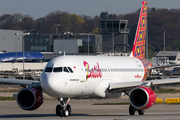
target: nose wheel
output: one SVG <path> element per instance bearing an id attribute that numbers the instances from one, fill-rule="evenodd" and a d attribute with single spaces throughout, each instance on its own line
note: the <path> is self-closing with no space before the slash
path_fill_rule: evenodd
<path id="1" fill-rule="evenodd" d="M 68 104 L 67 104 L 70 100 L 70 98 L 64 98 L 66 99 L 61 98 L 57 99 L 59 100 L 61 105 L 57 105 L 56 108 L 56 115 L 62 117 L 67 117 L 71 115 L 71 106 Z"/>

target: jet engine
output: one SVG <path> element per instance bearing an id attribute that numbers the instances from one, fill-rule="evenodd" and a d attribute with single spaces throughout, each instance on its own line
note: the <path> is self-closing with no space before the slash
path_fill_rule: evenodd
<path id="1" fill-rule="evenodd" d="M 132 90 L 131 91 L 129 97 L 130 104 L 136 109 L 138 110 L 142 110 L 150 108 L 155 102 L 156 100 L 156 95 L 154 91 L 149 87 L 145 87 L 139 86 L 141 87 L 137 87 Z"/>
<path id="2" fill-rule="evenodd" d="M 43 102 L 43 95 L 41 91 L 42 90 L 40 90 L 36 88 L 25 88 L 20 91 L 19 92 L 17 96 L 17 103 L 19 106 L 21 108 L 25 110 L 34 110 L 41 106 Z"/>

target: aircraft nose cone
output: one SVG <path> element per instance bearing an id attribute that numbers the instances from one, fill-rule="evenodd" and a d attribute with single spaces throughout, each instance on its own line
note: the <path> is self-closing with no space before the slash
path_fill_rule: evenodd
<path id="1" fill-rule="evenodd" d="M 42 88 L 45 92 L 51 96 L 56 97 L 57 95 L 57 83 L 55 82 L 57 82 L 55 78 L 54 79 L 55 76 L 51 74 L 43 73 L 41 75 L 41 84 Z"/>

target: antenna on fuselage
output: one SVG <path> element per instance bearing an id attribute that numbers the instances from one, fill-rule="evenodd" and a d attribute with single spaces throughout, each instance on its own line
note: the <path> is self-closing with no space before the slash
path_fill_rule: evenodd
<path id="1" fill-rule="evenodd" d="M 64 57 L 65 55 L 65 50 L 64 52 Z"/>

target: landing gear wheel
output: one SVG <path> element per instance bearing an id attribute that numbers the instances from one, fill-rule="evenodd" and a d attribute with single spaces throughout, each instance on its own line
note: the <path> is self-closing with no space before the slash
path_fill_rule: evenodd
<path id="1" fill-rule="evenodd" d="M 62 117 L 63 117 L 63 108 L 61 106 L 60 111 L 60 112 L 59 116 Z"/>
<path id="2" fill-rule="evenodd" d="M 130 115 L 134 115 L 136 110 L 131 104 L 129 107 L 129 113 Z"/>
<path id="3" fill-rule="evenodd" d="M 56 115 L 62 117 L 63 117 L 63 107 L 62 109 L 61 105 L 57 105 L 56 108 Z"/>
<path id="4" fill-rule="evenodd" d="M 144 115 L 144 110 L 138 110 L 139 115 Z"/>
<path id="5" fill-rule="evenodd" d="M 56 108 L 56 115 L 60 116 L 61 117 L 65 116 L 63 117 L 69 117 L 67 116 L 71 115 L 71 106 L 66 103 L 69 103 L 70 99 L 71 98 L 58 98 L 58 100 L 59 100 L 61 105 L 57 105 Z"/>
<path id="6" fill-rule="evenodd" d="M 63 113 L 65 117 L 68 117 L 69 113 L 69 110 L 68 112 L 67 107 L 64 111 L 63 109 Z"/>
<path id="7" fill-rule="evenodd" d="M 71 114 L 71 106 L 70 105 L 66 105 L 68 106 L 66 107 L 69 113 L 69 117 Z"/>
<path id="8" fill-rule="evenodd" d="M 60 114 L 60 110 L 61 106 L 59 105 L 57 105 L 56 108 L 56 115 L 59 116 Z"/>

